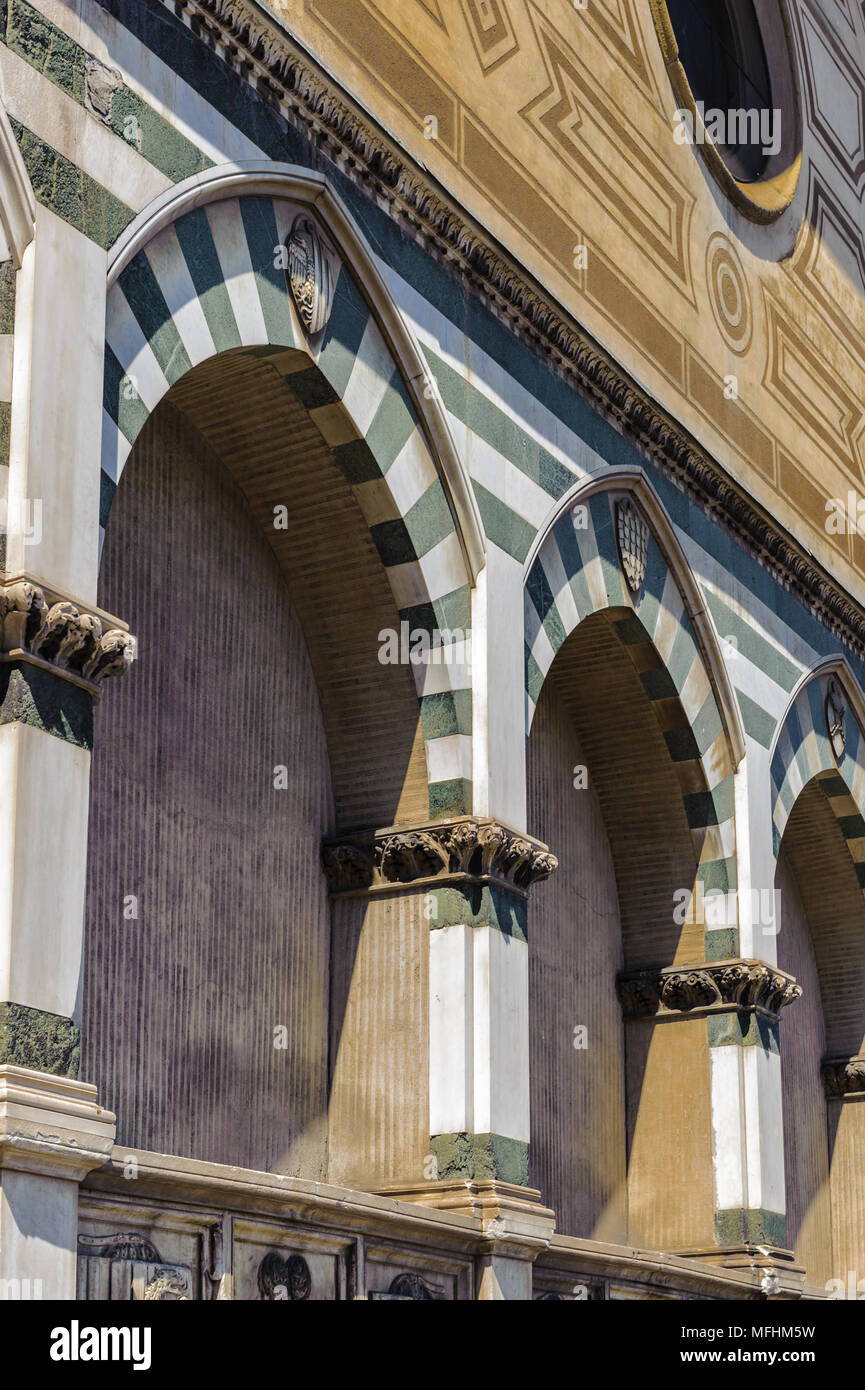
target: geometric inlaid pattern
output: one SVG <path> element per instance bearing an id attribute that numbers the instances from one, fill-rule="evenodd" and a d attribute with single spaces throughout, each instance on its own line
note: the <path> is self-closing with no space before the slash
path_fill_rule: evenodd
<path id="1" fill-rule="evenodd" d="M 865 413 L 853 385 L 857 373 L 852 359 L 840 370 L 830 363 L 805 331 L 789 317 L 764 287 L 763 296 L 767 316 L 768 346 L 764 384 L 802 430 L 807 431 L 826 455 L 858 482 L 864 477 L 863 460 L 865 453 Z"/>
<path id="2" fill-rule="evenodd" d="M 858 66 L 844 43 L 840 42 L 825 23 L 821 10 L 808 0 L 797 10 L 797 20 L 802 39 L 803 63 L 802 74 L 810 127 L 831 156 L 856 195 L 860 195 L 865 184 L 865 82 Z"/>
<path id="3" fill-rule="evenodd" d="M 506 0 L 461 0 L 462 6 L 469 31 L 479 62 L 485 71 L 490 71 L 516 52 L 519 47 L 508 12 Z"/>
<path id="4" fill-rule="evenodd" d="M 574 51 L 536 9 L 530 5 L 546 85 L 520 112 L 535 134 L 570 169 L 579 186 L 588 186 L 621 228 L 650 260 L 693 302 L 692 276 L 689 261 L 689 234 L 694 200 L 650 142 L 629 125 L 615 104 L 614 95 L 592 76 L 592 70 L 578 50 Z M 580 16 L 578 26 L 586 23 Z"/>

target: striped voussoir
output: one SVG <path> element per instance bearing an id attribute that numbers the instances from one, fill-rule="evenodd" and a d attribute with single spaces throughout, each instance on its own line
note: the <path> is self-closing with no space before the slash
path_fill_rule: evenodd
<path id="1" fill-rule="evenodd" d="M 312 355 L 289 293 L 278 250 L 287 241 L 298 206 L 280 198 L 252 195 L 216 201 L 188 212 L 155 235 L 120 274 L 107 300 L 101 495 L 101 539 L 122 469 L 147 418 L 170 387 L 190 369 L 219 353 L 234 351 L 273 356 L 286 385 L 306 407 L 356 496 L 391 584 L 400 620 L 429 633 L 433 648 L 444 633 L 470 629 L 470 596 L 464 559 L 447 497 L 406 383 L 368 305 L 347 267 L 339 268 L 330 318 L 319 349 Z M 471 812 L 471 680 L 466 664 L 434 662 L 413 664 L 426 744 L 431 816 Z"/>
<path id="2" fill-rule="evenodd" d="M 814 778 L 827 798 L 847 843 L 861 886 L 865 889 L 865 738 L 848 702 L 846 713 L 844 753 L 840 760 L 836 760 L 829 739 L 825 711 L 830 675 L 814 677 L 803 687 L 789 709 L 779 734 L 771 765 L 771 786 L 774 852 L 777 856 L 789 817 L 800 794 Z"/>
<path id="3" fill-rule="evenodd" d="M 730 890 L 736 887 L 733 769 L 726 731 L 705 663 L 679 587 L 654 536 L 650 531 L 644 581 L 636 597 L 631 594 L 620 566 L 616 537 L 615 496 L 597 492 L 583 504 L 585 526 L 577 526 L 569 510 L 554 524 L 540 548 L 527 579 L 525 597 L 527 730 L 531 725 L 542 685 L 562 644 L 587 616 L 603 612 L 634 665 L 653 707 L 677 773 L 702 881 L 708 889 Z"/>

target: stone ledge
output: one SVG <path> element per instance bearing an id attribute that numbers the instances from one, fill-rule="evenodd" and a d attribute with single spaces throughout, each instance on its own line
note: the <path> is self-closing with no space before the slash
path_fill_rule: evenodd
<path id="1" fill-rule="evenodd" d="M 643 1286 L 655 1296 L 676 1298 L 684 1294 L 698 1299 L 721 1300 L 731 1299 L 762 1300 L 767 1296 L 762 1286 L 764 1268 L 770 1267 L 779 1280 L 778 1298 L 797 1299 L 805 1296 L 804 1271 L 786 1260 L 767 1259 L 753 1247 L 738 1247 L 734 1250 L 698 1249 L 666 1253 L 555 1234 L 547 1255 L 538 1262 L 538 1275 L 567 1271 L 568 1276 L 614 1281 L 626 1279 Z M 790 1252 L 778 1252 L 784 1257 Z"/>
<path id="2" fill-rule="evenodd" d="M 766 1261 L 758 1251 L 717 1250 L 669 1253 L 556 1234 L 551 1231 L 555 1216 L 532 1190 L 501 1182 L 392 1183 L 372 1191 L 115 1147 L 110 1163 L 90 1173 L 81 1193 L 89 1219 L 109 1217 L 123 1230 L 150 1230 L 157 1211 L 191 1230 L 213 1222 L 221 1211 L 243 1221 L 284 1221 L 287 1241 L 316 1237 L 363 1238 L 386 1244 L 409 1242 L 414 1250 L 428 1247 L 437 1254 L 533 1260 L 540 1286 L 561 1278 L 574 1282 L 608 1281 L 613 1296 L 686 1298 L 755 1300 L 766 1298 L 761 1286 Z M 816 1297 L 820 1292 L 806 1289 L 795 1266 L 787 1265 L 778 1271 L 781 1298 Z M 124 1166 L 132 1156 L 138 1164 L 134 1184 L 124 1177 Z"/>
<path id="3" fill-rule="evenodd" d="M 79 1181 L 110 1158 L 115 1135 L 115 1116 L 97 1103 L 95 1086 L 66 1077 L 56 1076 L 4 1063 L 0 1068 L 0 1167 Z"/>
<path id="4" fill-rule="evenodd" d="M 468 1214 L 480 1223 L 483 1234 L 488 1242 L 495 1247 L 497 1253 L 516 1258 L 534 1258 L 550 1244 L 555 1224 L 555 1213 L 544 1205 L 539 1191 L 493 1178 L 486 1180 L 457 1179 L 432 1181 L 408 1186 L 396 1184 L 378 1190 L 399 1200 L 443 1211 Z"/>

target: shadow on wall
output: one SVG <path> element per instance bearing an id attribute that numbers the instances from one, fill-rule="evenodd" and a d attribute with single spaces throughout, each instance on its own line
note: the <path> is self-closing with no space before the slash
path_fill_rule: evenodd
<path id="1" fill-rule="evenodd" d="M 622 970 L 703 962 L 706 948 L 703 924 L 674 919 L 674 893 L 695 888 L 698 849 L 685 813 L 681 784 L 665 734 L 688 724 L 677 700 L 650 701 L 642 674 L 662 666 L 651 646 L 628 655 L 614 628 L 632 615 L 626 610 L 610 609 L 585 618 L 561 646 L 540 695 L 528 745 L 529 832 L 553 847 L 561 862 L 558 874 L 535 890 L 531 924 L 530 991 L 532 1106 L 531 1181 L 556 1210 L 561 1233 L 669 1250 L 693 1245 L 695 1226 L 704 1226 L 707 1245 L 714 1242 L 708 1046 L 704 1019 L 659 1027 L 647 1020 L 624 1023 L 615 980 Z"/>
<path id="2" fill-rule="evenodd" d="M 865 1132 L 865 1107 L 861 1095 L 829 1097 L 821 1074 L 823 1061 L 861 1056 L 865 1047 L 865 904 L 862 887 L 829 792 L 838 792 L 838 778 L 822 776 L 809 781 L 793 806 L 782 840 L 775 884 L 780 893 L 781 927 L 778 938 L 778 961 L 782 968 L 796 975 L 804 991 L 793 1018 L 781 1022 L 781 1055 L 789 1244 L 795 1248 L 797 1262 L 805 1266 L 808 1285 L 822 1290 L 830 1279 L 841 1279 L 846 1289 L 849 1270 L 865 1281 L 865 1235 L 861 1199 L 861 1155 Z"/>
<path id="3" fill-rule="evenodd" d="M 347 986 L 367 951 L 359 932 L 331 931 L 331 911 L 320 863 L 320 840 L 338 829 L 428 818 L 426 767 L 414 684 L 408 668 L 378 663 L 378 631 L 399 625 L 390 586 L 352 492 L 300 403 L 268 360 L 232 353 L 190 371 L 153 412 L 122 475 L 107 530 L 99 602 L 124 614 L 139 637 L 141 660 L 122 692 L 98 710 L 93 761 L 81 1075 L 98 1085 L 105 1104 L 117 1112 L 119 1144 L 321 1179 L 327 1175 L 329 1074 L 358 990 Z M 287 529 L 274 530 L 274 506 L 287 506 Z M 369 1129 L 375 1117 L 362 1114 L 355 1123 Z"/>

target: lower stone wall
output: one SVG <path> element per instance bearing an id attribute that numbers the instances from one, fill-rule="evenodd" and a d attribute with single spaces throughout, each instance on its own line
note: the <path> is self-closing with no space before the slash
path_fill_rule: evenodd
<path id="1" fill-rule="evenodd" d="M 160 1300 L 329 1301 L 358 1300 L 469 1301 L 502 1296 L 502 1262 L 524 1267 L 526 1298 L 548 1301 L 597 1301 L 623 1299 L 762 1299 L 760 1268 L 723 1269 L 688 1259 L 552 1234 L 539 1238 L 547 1212 L 534 1192 L 504 1184 L 451 1184 L 430 1184 L 428 1194 L 413 1190 L 411 1200 L 184 1159 L 117 1149 L 111 1163 L 87 1177 L 80 1193 L 77 1297 L 82 1300 Z M 782 1275 L 776 1297 L 802 1297 L 801 1282 Z M 490 1281 L 489 1270 L 499 1264 L 497 1279 Z"/>

